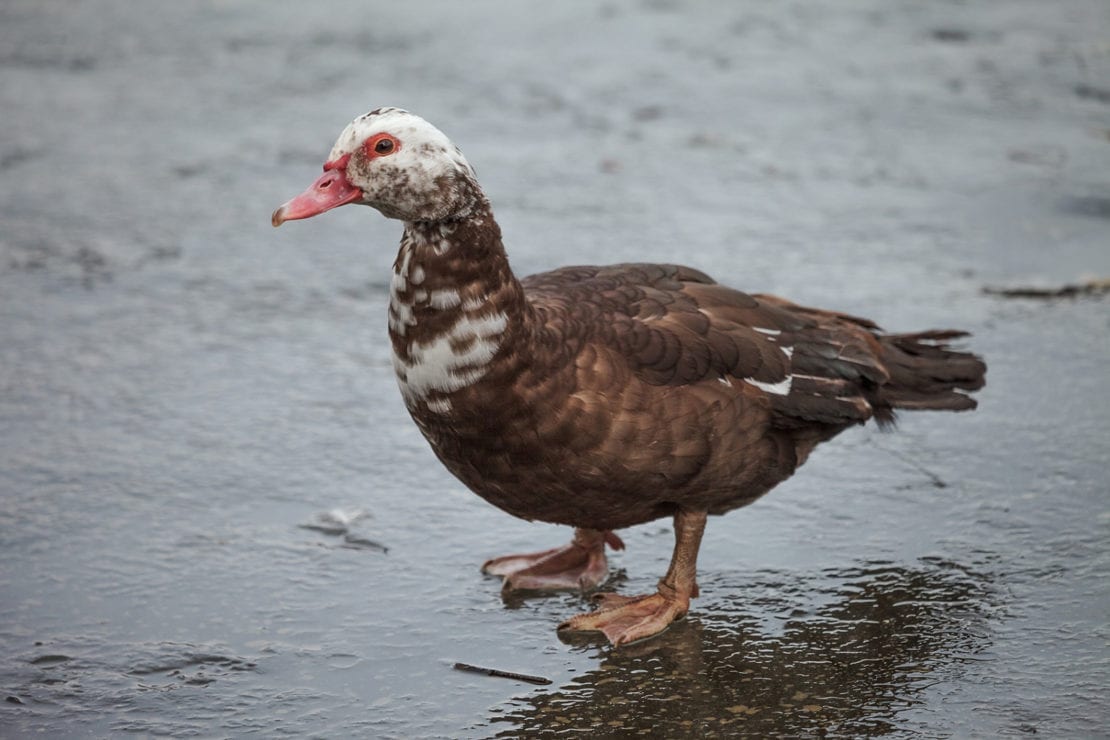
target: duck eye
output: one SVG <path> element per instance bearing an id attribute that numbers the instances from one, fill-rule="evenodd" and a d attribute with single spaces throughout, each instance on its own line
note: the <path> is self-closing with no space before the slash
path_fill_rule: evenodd
<path id="1" fill-rule="evenodd" d="M 362 145 L 362 151 L 367 158 L 371 159 L 392 154 L 399 150 L 401 146 L 400 142 L 393 136 L 387 133 L 378 133 L 368 138 Z"/>

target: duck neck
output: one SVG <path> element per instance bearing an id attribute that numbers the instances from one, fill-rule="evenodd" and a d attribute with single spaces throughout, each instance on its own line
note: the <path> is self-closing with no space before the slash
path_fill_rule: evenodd
<path id="1" fill-rule="evenodd" d="M 451 406 L 446 399 L 453 393 L 475 383 L 485 375 L 507 344 L 518 342 L 527 331 L 532 316 L 521 285 L 512 272 L 502 244 L 501 232 L 484 197 L 462 217 L 428 222 L 406 222 L 399 252 L 394 264 L 389 311 L 389 327 L 395 366 L 402 391 L 410 408 L 422 402 L 431 408 Z"/>

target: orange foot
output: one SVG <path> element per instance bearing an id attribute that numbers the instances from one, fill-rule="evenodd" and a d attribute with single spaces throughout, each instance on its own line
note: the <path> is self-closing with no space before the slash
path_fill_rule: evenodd
<path id="1" fill-rule="evenodd" d="M 571 544 L 535 553 L 504 556 L 492 559 L 483 564 L 481 572 L 504 577 L 502 593 L 523 590 L 551 591 L 566 590 L 588 591 L 600 585 L 608 575 L 608 565 L 605 553 L 606 544 L 616 550 L 624 549 L 624 544 L 614 532 L 578 528 Z"/>
<path id="2" fill-rule="evenodd" d="M 559 625 L 559 632 L 576 632 L 599 631 L 615 646 L 651 637 L 665 631 L 671 624 L 684 616 L 688 611 L 690 598 L 698 596 L 696 583 L 689 593 L 684 594 L 662 582 L 655 594 L 631 597 L 608 593 L 598 595 L 599 607 L 596 611 L 575 616 Z"/>

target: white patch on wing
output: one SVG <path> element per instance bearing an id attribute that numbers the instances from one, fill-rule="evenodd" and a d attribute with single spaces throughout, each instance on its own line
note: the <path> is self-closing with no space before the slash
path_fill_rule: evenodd
<path id="1" fill-rule="evenodd" d="M 781 350 L 789 361 L 792 357 L 794 349 L 789 345 L 779 345 L 776 337 L 782 334 L 781 330 L 759 327 L 750 327 L 755 331 L 765 336 L 767 340 L 773 343 Z"/>
<path id="2" fill-rule="evenodd" d="M 732 385 L 728 378 L 724 376 L 720 376 L 717 381 L 729 387 L 732 387 Z"/>
<path id="3" fill-rule="evenodd" d="M 744 381 L 766 392 L 776 395 L 788 395 L 791 388 L 793 376 L 788 374 L 785 379 L 777 383 L 769 383 L 755 380 L 751 378 L 745 378 Z"/>
<path id="4" fill-rule="evenodd" d="M 506 314 L 499 313 L 478 318 L 462 315 L 450 329 L 429 342 L 412 344 L 409 349 L 409 360 L 403 360 L 394 353 L 394 366 L 403 395 L 408 399 L 424 399 L 430 391 L 452 392 L 477 382 L 489 370 L 486 366 L 500 348 L 500 337 L 508 322 Z M 456 349 L 454 345 L 469 342 L 465 349 Z"/>

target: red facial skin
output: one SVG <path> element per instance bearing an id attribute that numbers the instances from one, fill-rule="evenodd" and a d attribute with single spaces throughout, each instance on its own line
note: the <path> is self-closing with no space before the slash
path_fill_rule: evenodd
<path id="1" fill-rule="evenodd" d="M 361 200 L 363 196 L 361 189 L 349 182 L 345 171 L 352 154 L 348 154 L 324 164 L 324 174 L 313 183 L 309 188 L 280 207 L 272 215 L 272 225 L 276 227 L 287 221 L 309 218 L 343 205 Z M 364 157 L 369 160 L 392 154 L 400 149 L 400 142 L 390 134 L 380 133 L 366 140 L 361 147 Z"/>

